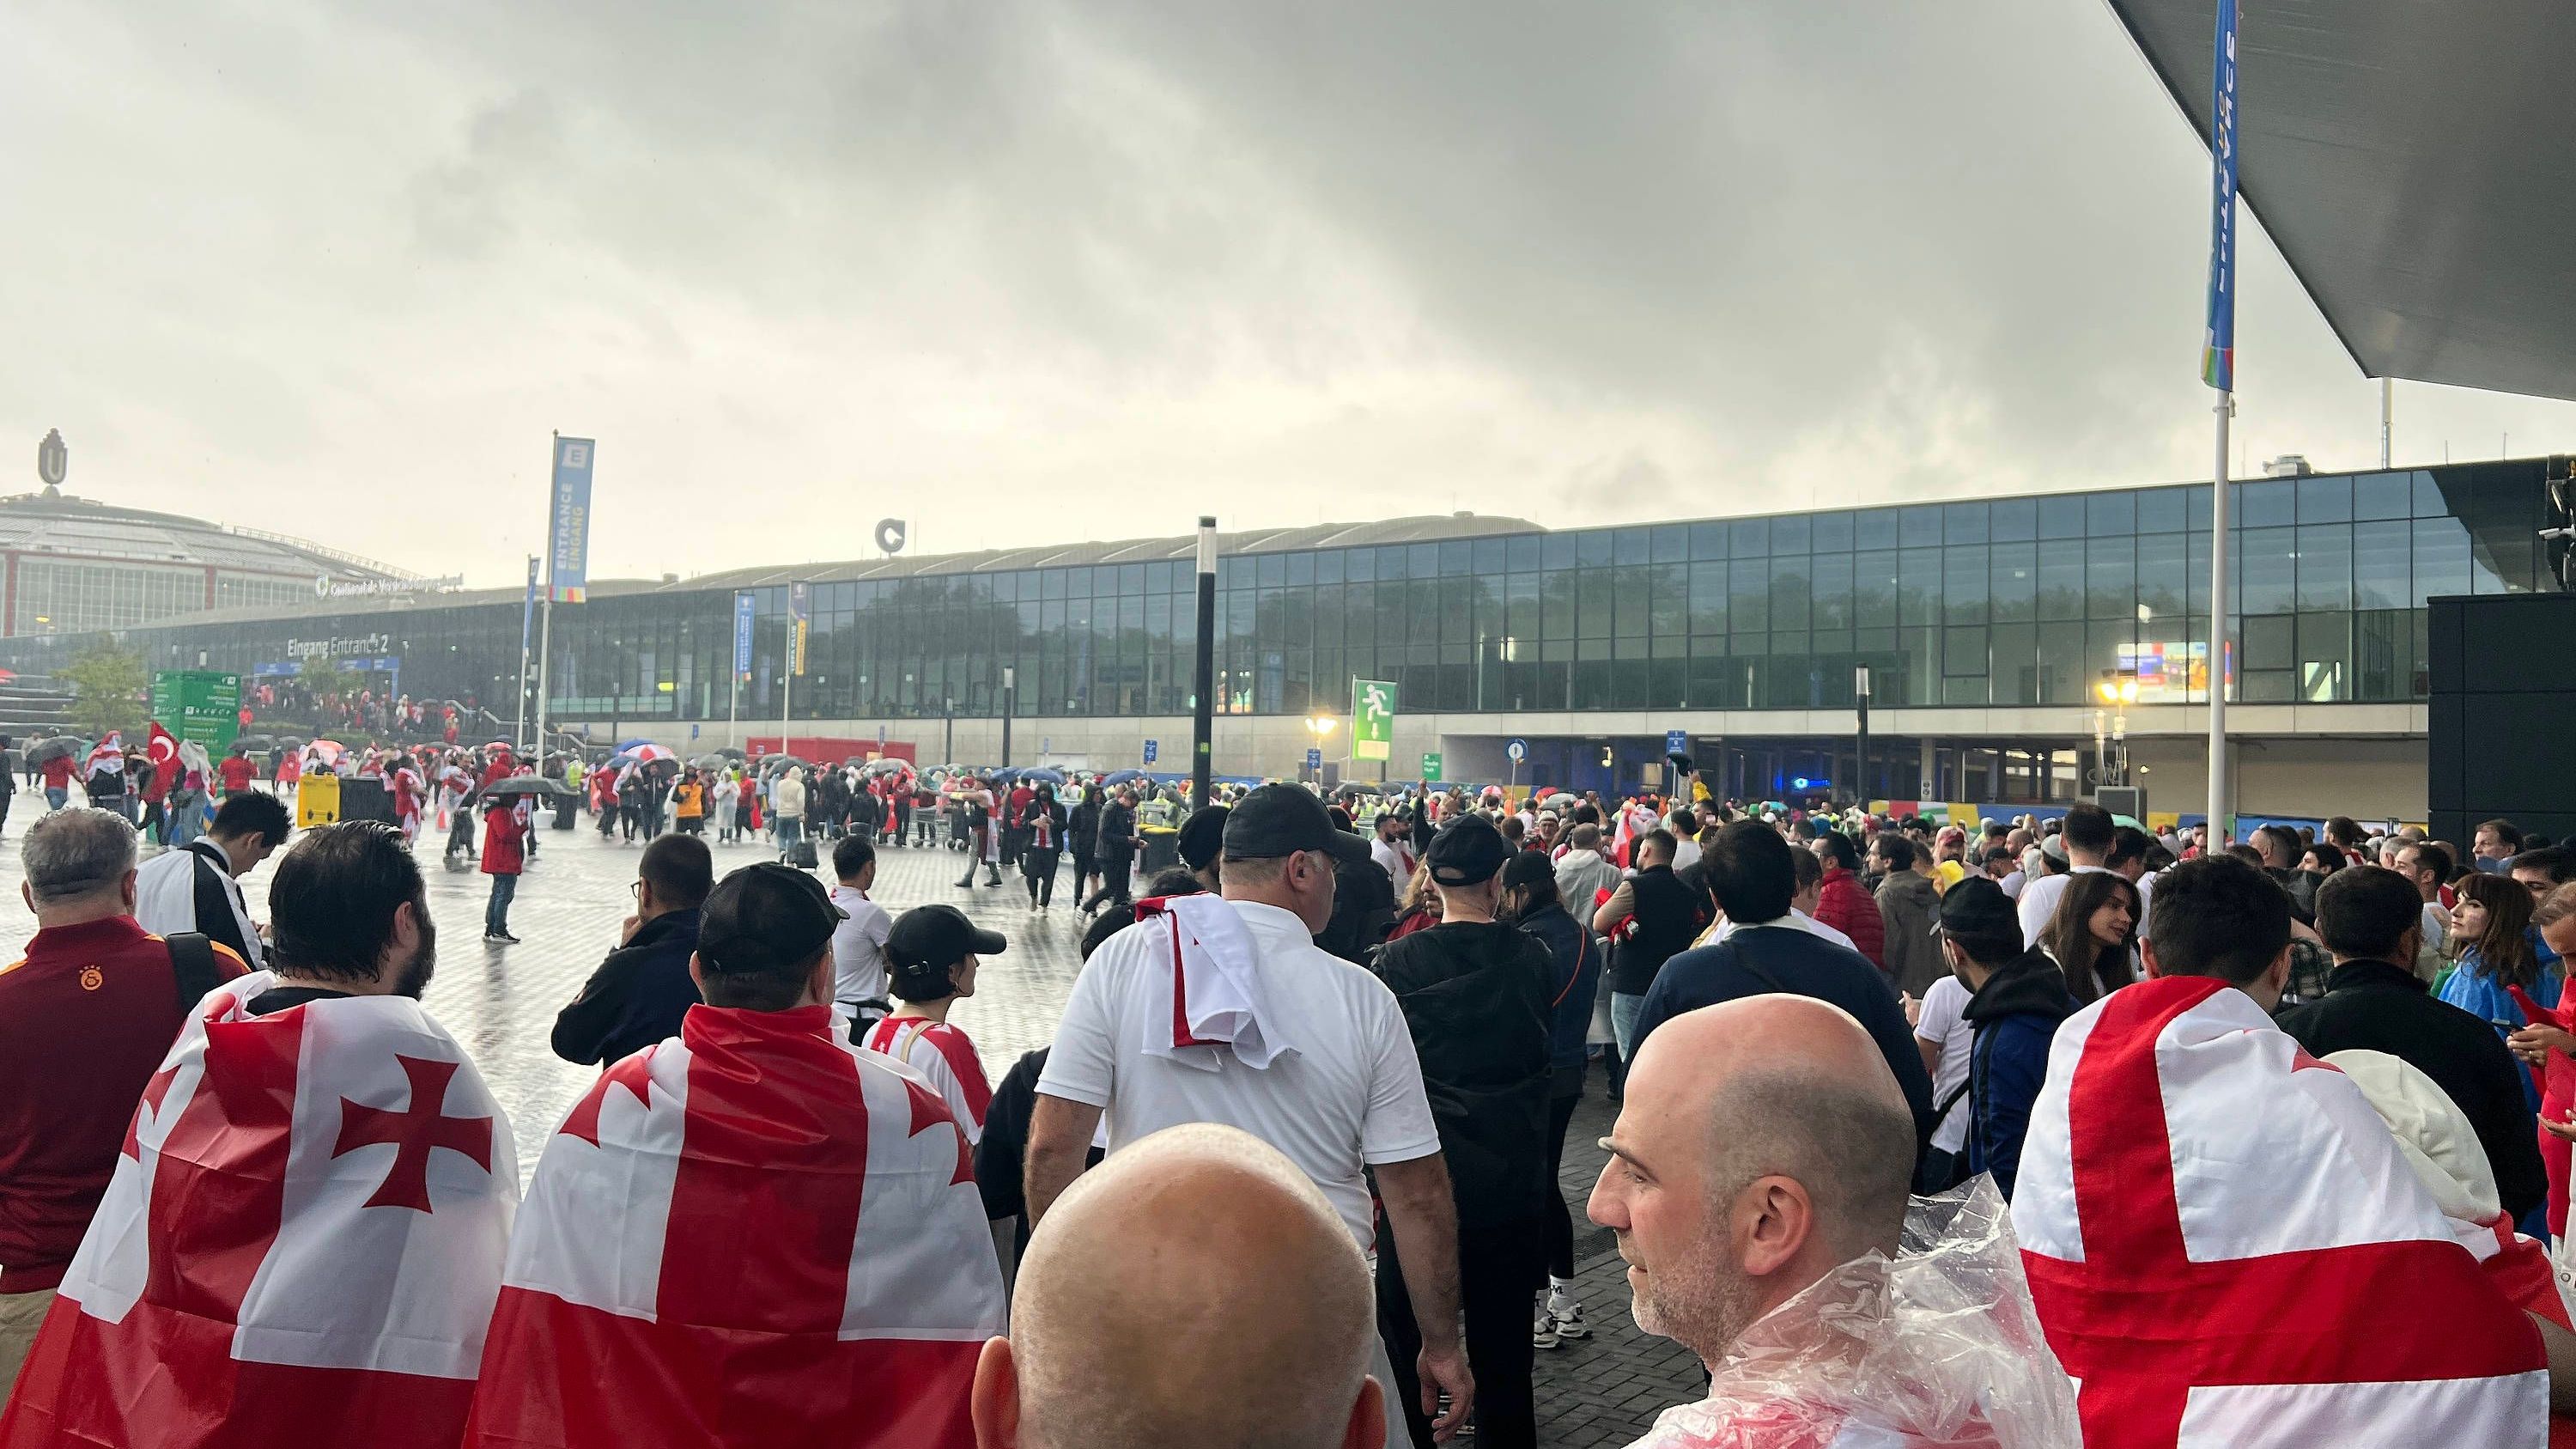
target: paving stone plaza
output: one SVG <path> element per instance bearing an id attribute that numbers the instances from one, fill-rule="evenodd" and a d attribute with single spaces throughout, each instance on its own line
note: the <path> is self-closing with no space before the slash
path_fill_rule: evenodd
<path id="1" fill-rule="evenodd" d="M 514 1126 L 523 1176 L 531 1170 L 545 1138 L 595 1071 L 559 1060 L 548 1047 L 553 1019 L 617 939 L 641 845 L 604 840 L 585 819 L 572 831 L 543 828 L 510 914 L 519 945 L 486 944 L 479 936 L 489 879 L 462 862 L 451 868 L 439 860 L 440 832 L 425 831 L 418 846 L 440 935 L 437 971 L 425 1001 L 472 1053 Z M 1542 1443 L 1576 1449 L 1624 1445 L 1643 1431 L 1660 1408 L 1699 1396 L 1705 1380 L 1691 1356 L 1664 1340 L 1639 1334 L 1629 1320 L 1623 1271 L 1607 1233 L 1582 1220 L 1582 1205 L 1605 1156 L 1595 1144 L 1614 1115 L 1597 1073 L 1570 1130 L 1561 1185 L 1576 1213 L 1579 1293 L 1595 1337 L 1538 1354 Z M 1048 1043 L 1079 966 L 1078 944 L 1085 922 L 1068 901 L 1069 875 L 1061 877 L 1054 910 L 1032 914 L 1018 877 L 1005 875 L 1003 887 L 956 888 L 962 855 L 932 847 L 882 849 L 875 897 L 893 911 L 934 901 L 956 903 L 981 925 L 1005 933 L 1011 948 L 981 966 L 977 996 L 960 1003 L 952 1018 L 976 1044 L 996 1081 L 1022 1053 Z M 22 791 L 0 842 L 0 885 L 10 903 L 0 945 L 13 959 L 34 930 L 15 889 L 21 877 L 16 840 L 42 809 L 42 796 Z M 717 873 L 775 855 L 761 845 L 715 846 Z M 264 921 L 271 860 L 244 882 L 254 918 Z"/>

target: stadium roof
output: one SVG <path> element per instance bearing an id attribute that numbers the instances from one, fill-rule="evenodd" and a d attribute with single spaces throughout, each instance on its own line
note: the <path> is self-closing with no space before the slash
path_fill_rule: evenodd
<path id="1" fill-rule="evenodd" d="M 795 581 L 828 582 L 1193 559 L 1197 542 L 1193 535 L 829 562 L 763 565 L 680 578 L 590 580 L 585 593 L 591 601 L 654 593 L 686 593 L 779 586 Z M 1226 555 L 1447 540 L 1540 531 L 1540 525 L 1516 517 L 1462 513 L 1218 534 L 1220 552 Z M 430 602 L 450 606 L 521 602 L 524 587 L 321 600 L 300 614 L 338 616 L 411 610 Z M 233 608 L 153 621 L 154 625 L 215 623 L 296 616 L 271 605 Z"/>
<path id="2" fill-rule="evenodd" d="M 406 580 L 416 576 L 361 557 L 288 536 L 224 525 L 190 517 L 114 506 L 50 490 L 0 497 L 0 550 L 282 574 L 347 581 Z"/>
<path id="3" fill-rule="evenodd" d="M 2334 331 L 2365 374 L 2576 400 L 2576 106 L 2569 105 L 2568 60 L 2576 54 L 2576 4 L 2552 0 L 2266 0 L 2242 5 L 2238 48 L 2240 191 Z M 2215 0 L 2109 0 L 2110 6 L 2198 134 L 2209 135 Z"/>

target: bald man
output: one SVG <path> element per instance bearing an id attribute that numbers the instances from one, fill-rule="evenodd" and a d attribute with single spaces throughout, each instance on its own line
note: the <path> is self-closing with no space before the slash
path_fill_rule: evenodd
<path id="1" fill-rule="evenodd" d="M 1838 1267 L 1873 1251 L 1894 1257 L 1907 1209 L 1915 1152 L 1914 1115 L 1871 1035 L 1850 1015 L 1813 997 L 1776 994 L 1741 998 L 1670 1017 L 1640 1047 L 1607 1148 L 1612 1154 L 1588 1204 L 1590 1218 L 1613 1230 L 1628 1268 L 1635 1324 L 1697 1352 L 1717 1383 L 1713 1403 L 1727 1402 L 1729 1353 L 1747 1328 Z M 1819 1379 L 1835 1372 L 1819 1354 Z"/>
<path id="2" fill-rule="evenodd" d="M 1193 1123 L 1149 1134 L 1081 1176 L 1054 1204 L 1033 1236 L 1018 1277 L 1010 1335 L 986 1342 L 976 1375 L 971 1403 L 979 1449 L 1150 1449 L 1181 1444 L 1221 1449 L 1380 1449 L 1387 1430 L 1381 1385 L 1367 1373 L 1376 1327 L 1371 1279 L 1363 1257 L 1333 1207 L 1289 1158 L 1239 1128 Z"/>

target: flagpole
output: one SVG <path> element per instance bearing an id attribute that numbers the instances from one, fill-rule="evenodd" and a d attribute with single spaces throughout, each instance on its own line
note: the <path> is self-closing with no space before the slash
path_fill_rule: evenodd
<path id="1" fill-rule="evenodd" d="M 550 641 L 551 613 L 556 583 L 556 551 L 552 537 L 554 498 L 553 468 L 560 446 L 560 430 L 550 432 L 549 462 L 547 480 L 549 529 L 544 599 L 541 608 L 537 672 L 536 725 L 532 754 L 541 758 L 545 750 L 547 687 Z"/>
<path id="2" fill-rule="evenodd" d="M 2213 209 L 2203 381 L 2217 393 L 2211 529 L 2211 570 L 2208 667 L 2207 827 L 2209 851 L 2224 850 L 2231 836 L 2227 700 L 2232 658 L 2228 645 L 2230 558 L 2229 432 L 2233 409 L 2233 345 L 2237 174 L 2237 0 L 2218 0 L 2213 48 L 2213 97 L 2210 140 L 2213 159 Z"/>
<path id="3" fill-rule="evenodd" d="M 538 557 L 528 556 L 526 589 L 523 600 L 522 654 L 518 693 L 518 705 L 513 728 L 513 746 L 523 745 L 525 735 L 529 673 L 531 663 L 530 628 L 534 605 L 534 596 L 538 578 Z"/>

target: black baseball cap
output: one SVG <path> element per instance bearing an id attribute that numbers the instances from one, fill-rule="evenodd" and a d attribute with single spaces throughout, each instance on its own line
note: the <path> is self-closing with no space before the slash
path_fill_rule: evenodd
<path id="1" fill-rule="evenodd" d="M 1424 856 L 1435 884 L 1457 887 L 1476 885 L 1493 878 L 1514 852 L 1491 820 L 1480 814 L 1468 814 L 1438 832 Z"/>
<path id="2" fill-rule="evenodd" d="M 1176 843 L 1178 854 L 1193 872 L 1202 870 L 1217 859 L 1221 851 L 1225 823 L 1231 813 L 1229 806 L 1214 805 L 1192 812 L 1178 830 Z"/>
<path id="3" fill-rule="evenodd" d="M 1522 850 L 1513 853 L 1502 869 L 1503 885 L 1508 889 L 1526 886 L 1543 879 L 1554 881 L 1554 864 L 1545 853 L 1529 850 Z"/>
<path id="4" fill-rule="evenodd" d="M 1222 832 L 1223 854 L 1230 859 L 1276 859 L 1302 851 L 1325 851 L 1341 862 L 1355 864 L 1369 860 L 1370 844 L 1354 834 L 1336 829 L 1319 798 L 1301 785 L 1281 783 L 1257 787 L 1231 807 Z"/>
<path id="5" fill-rule="evenodd" d="M 923 970 L 946 969 L 970 954 L 981 956 L 1003 953 L 1008 942 L 1001 933 L 979 928 L 954 906 L 943 904 L 917 906 L 903 913 L 892 925 L 884 951 L 889 964 L 899 969 Z"/>
<path id="6" fill-rule="evenodd" d="M 714 886 L 702 905 L 697 954 L 703 968 L 722 974 L 768 975 L 801 966 L 823 949 L 847 913 L 831 901 L 823 885 L 809 873 L 775 862 L 761 862 L 732 871 Z"/>
<path id="7" fill-rule="evenodd" d="M 2017 907 L 1996 882 L 1980 874 L 1963 877 L 1941 895 L 1937 933 L 1976 943 L 1999 941 L 2007 937 L 2017 941 L 2022 937 Z"/>

